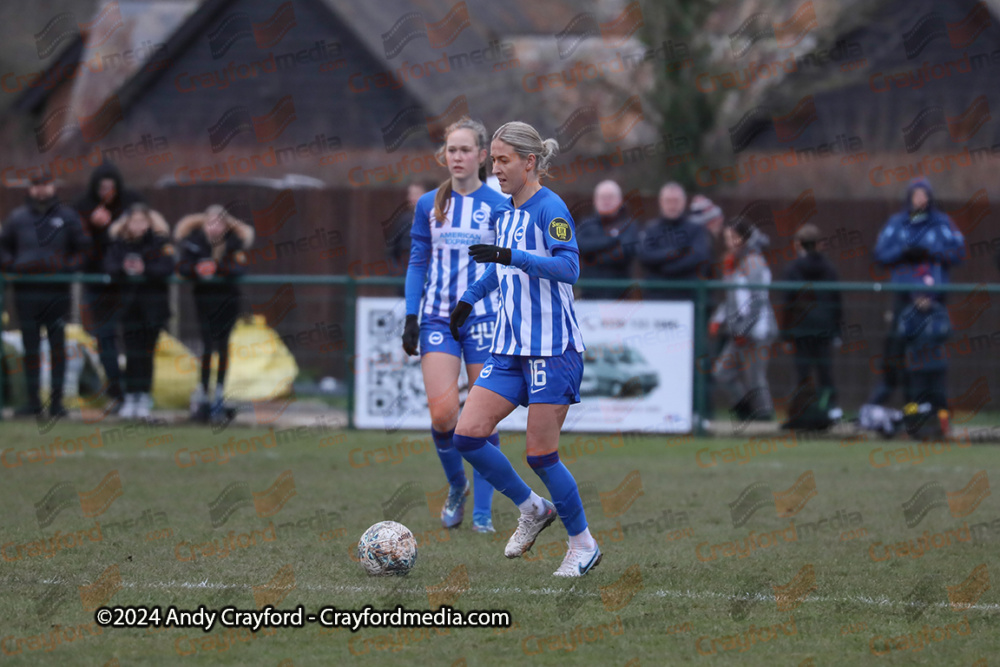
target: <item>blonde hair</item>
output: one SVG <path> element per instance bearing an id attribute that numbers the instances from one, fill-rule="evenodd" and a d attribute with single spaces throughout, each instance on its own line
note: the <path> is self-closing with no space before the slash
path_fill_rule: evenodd
<path id="1" fill-rule="evenodd" d="M 435 154 L 437 161 L 443 166 L 447 165 L 446 157 L 447 141 L 450 134 L 457 130 L 466 129 L 472 131 L 476 138 L 477 148 L 482 150 L 487 148 L 487 131 L 483 124 L 464 115 L 463 117 L 449 125 L 444 132 L 444 141 Z M 443 222 L 451 202 L 452 188 L 452 180 L 450 176 L 441 183 L 435 196 L 434 217 L 437 222 Z M 486 167 L 485 162 L 479 166 L 478 174 L 481 181 L 486 181 Z"/>
<path id="2" fill-rule="evenodd" d="M 536 155 L 535 171 L 539 179 L 548 176 L 548 168 L 559 149 L 558 142 L 552 138 L 543 140 L 537 130 L 529 124 L 519 121 L 513 121 L 505 124 L 496 130 L 493 136 L 493 140 L 499 140 L 511 146 L 522 159 L 527 159 L 529 155 Z"/>

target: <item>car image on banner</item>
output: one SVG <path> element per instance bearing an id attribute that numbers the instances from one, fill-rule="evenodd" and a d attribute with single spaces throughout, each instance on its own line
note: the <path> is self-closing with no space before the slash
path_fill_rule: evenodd
<path id="1" fill-rule="evenodd" d="M 601 344 L 587 347 L 584 353 L 584 369 L 580 389 L 581 396 L 604 396 L 614 398 L 621 398 L 644 395 L 655 389 L 659 382 L 659 374 L 650 368 L 649 363 L 636 347 L 617 347 Z"/>
<path id="2" fill-rule="evenodd" d="M 581 402 L 570 407 L 563 432 L 607 432 L 630 431 L 684 433 L 691 431 L 693 383 L 693 304 L 687 302 L 606 301 L 576 301 L 576 312 L 585 345 L 583 375 L 580 388 Z M 357 303 L 357 330 L 354 416 L 356 428 L 395 430 L 403 429 L 424 430 L 431 425 L 418 357 L 406 357 L 400 341 L 405 315 L 404 300 L 392 297 L 360 297 Z M 528 409 L 519 406 L 498 426 L 502 430 L 524 431 Z M 467 397 L 468 383 L 463 364 L 459 384 L 461 402 Z"/>

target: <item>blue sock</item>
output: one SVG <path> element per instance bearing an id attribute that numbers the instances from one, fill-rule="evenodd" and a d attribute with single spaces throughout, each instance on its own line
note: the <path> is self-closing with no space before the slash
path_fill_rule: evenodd
<path id="1" fill-rule="evenodd" d="M 442 433 L 431 428 L 431 433 L 441 462 L 450 485 L 457 488 L 463 488 L 466 483 L 466 478 L 462 456 L 453 443 L 454 430 Z"/>
<path id="2" fill-rule="evenodd" d="M 473 512 L 474 520 L 478 518 L 491 519 L 494 488 L 489 482 L 479 471 L 474 469 L 474 476 L 473 493 L 474 497 Z M 487 438 L 487 442 L 499 448 L 500 444 L 499 433 L 495 433 Z"/>
<path id="3" fill-rule="evenodd" d="M 487 447 L 487 438 L 478 438 L 455 434 L 453 438 L 454 445 L 461 454 L 493 487 L 518 505 L 522 503 L 530 497 L 532 491 L 513 468 L 510 462 L 498 447 L 491 446 Z"/>
<path id="4" fill-rule="evenodd" d="M 528 456 L 527 461 L 529 465 L 539 477 L 547 488 L 558 513 L 567 530 L 568 535 L 572 537 L 581 533 L 588 527 L 584 510 L 575 480 L 570 472 L 560 460 L 557 451 L 543 456 Z"/>

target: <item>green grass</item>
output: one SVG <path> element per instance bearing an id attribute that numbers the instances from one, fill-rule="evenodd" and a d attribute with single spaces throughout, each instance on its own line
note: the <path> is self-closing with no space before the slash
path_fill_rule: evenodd
<path id="1" fill-rule="evenodd" d="M 969 611 L 952 611 L 946 586 L 959 586 L 983 563 L 994 580 L 1000 571 L 996 531 L 976 542 L 958 542 L 923 555 L 873 562 L 869 547 L 1000 519 L 1000 493 L 988 496 L 966 517 L 954 517 L 947 506 L 935 507 L 912 529 L 905 522 L 903 506 L 925 483 L 939 482 L 937 493 L 962 491 L 981 469 L 996 483 L 1000 449 L 978 445 L 929 456 L 920 464 L 869 465 L 870 451 L 905 446 L 874 441 L 842 448 L 835 442 L 799 442 L 749 460 L 702 467 L 714 451 L 746 446 L 744 440 L 639 437 L 599 441 L 566 434 L 563 458 L 581 486 L 592 530 L 603 540 L 604 562 L 589 575 L 575 582 L 553 578 L 567 534 L 558 522 L 542 534 L 528 558 L 508 561 L 501 552 L 516 521 L 512 504 L 500 495 L 495 497 L 496 539 L 470 532 L 467 522 L 459 531 L 442 531 L 422 494 L 441 490 L 445 482 L 432 445 L 424 433 L 313 434 L 229 459 L 179 468 L 176 455 L 264 433 L 235 427 L 217 435 L 206 429 L 179 427 L 162 431 L 159 445 L 148 446 L 148 434 L 84 449 L 80 454 L 0 470 L 6 510 L 1 534 L 7 555 L 19 544 L 102 525 L 102 540 L 54 553 L 0 562 L 3 650 L 17 650 L 17 640 L 92 622 L 79 589 L 116 570 L 122 585 L 105 587 L 111 604 L 256 609 L 254 590 L 281 574 L 296 582 L 278 607 L 393 608 L 428 609 L 428 587 L 443 586 L 457 609 L 509 609 L 516 626 L 508 630 L 454 628 L 445 632 L 368 628 L 359 632 L 283 629 L 224 647 L 229 631 L 104 629 L 102 633 L 34 652 L 26 638 L 19 655 L 3 655 L 6 664 L 150 664 L 317 665 L 340 664 L 499 665 L 521 664 L 650 665 L 691 663 L 743 665 L 970 664 L 1000 649 L 1000 586 L 986 590 Z M 368 578 L 348 554 L 366 527 L 383 518 L 383 505 L 407 483 L 401 497 L 417 502 L 399 519 L 421 538 L 417 567 L 405 578 Z M 290 469 L 296 492 L 273 517 L 258 517 L 254 505 L 241 506 L 219 527 L 213 529 L 208 505 L 233 482 L 246 482 L 248 492 L 264 492 Z M 100 515 L 85 518 L 80 501 L 59 512 L 50 525 L 40 529 L 35 505 L 58 483 L 69 482 L 77 492 L 91 491 L 112 471 L 118 471 L 123 493 Z M 61 425 L 43 436 L 28 422 L 0 424 L 3 447 L 20 451 L 93 432 L 96 427 Z M 898 649 L 877 657 L 869 649 L 873 636 L 896 637 L 965 620 L 969 631 L 914 651 Z M 266 529 L 273 521 L 277 539 L 186 563 L 175 557 L 192 553 L 183 543 L 199 544 Z M 787 528 L 794 520 L 798 540 L 704 562 L 714 546 Z M 768 493 L 786 491 L 808 470 L 814 473 L 816 492 L 793 517 L 782 518 Z M 718 639 L 785 622 L 789 632 L 751 647 L 702 655 Z M 729 505 L 754 482 L 765 482 L 764 503 L 743 525 L 734 528 Z M 510 433 L 503 446 L 526 481 L 543 494 L 543 486 L 523 462 L 523 438 Z M 812 533 L 802 525 L 838 516 L 855 518 L 850 540 L 828 525 Z M 375 450 L 399 446 L 404 437 L 420 443 L 399 464 Z M 793 609 L 779 611 L 774 588 L 794 581 L 805 582 L 791 591 Z M 158 525 L 123 528 L 122 523 L 147 513 Z M 324 531 L 303 524 L 312 517 L 325 517 Z M 171 536 L 151 540 L 150 530 L 168 531 Z"/>

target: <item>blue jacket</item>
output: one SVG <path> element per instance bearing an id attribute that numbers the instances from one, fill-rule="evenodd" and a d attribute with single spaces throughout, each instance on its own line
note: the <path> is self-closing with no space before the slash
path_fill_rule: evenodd
<path id="1" fill-rule="evenodd" d="M 933 301 L 927 310 L 920 310 L 915 304 L 911 304 L 904 309 L 898 320 L 898 334 L 904 339 L 907 367 L 910 372 L 943 370 L 947 368 L 947 352 L 944 344 L 951 332 L 951 325 L 946 307 L 937 301 Z"/>
<path id="2" fill-rule="evenodd" d="M 916 179 L 907 187 L 905 208 L 891 217 L 879 235 L 874 251 L 876 261 L 891 269 L 891 283 L 913 282 L 913 274 L 917 266 L 928 263 L 932 265 L 931 275 L 938 284 L 948 283 L 949 268 L 962 262 L 967 255 L 963 236 L 947 215 L 935 206 L 932 189 L 925 179 Z M 910 194 L 917 188 L 923 188 L 928 194 L 929 202 L 924 211 L 914 212 L 910 210 Z"/>

